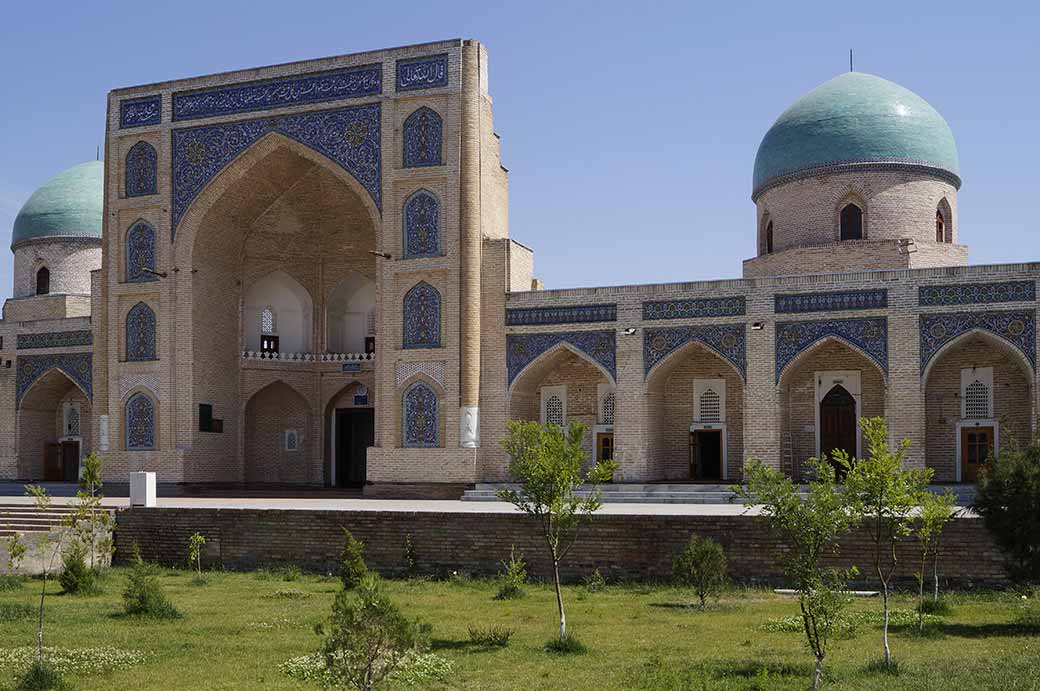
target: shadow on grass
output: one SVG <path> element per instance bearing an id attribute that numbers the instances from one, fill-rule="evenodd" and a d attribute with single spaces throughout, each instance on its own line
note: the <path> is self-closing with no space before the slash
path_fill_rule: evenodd
<path id="1" fill-rule="evenodd" d="M 713 613 L 733 611 L 740 609 L 737 605 L 729 603 L 709 603 L 702 609 L 699 603 L 695 601 L 693 602 L 656 602 L 648 603 L 648 606 L 654 608 L 685 611 L 700 613 Z"/>
<path id="2" fill-rule="evenodd" d="M 706 662 L 685 666 L 676 664 L 674 660 L 664 660 L 655 657 L 630 671 L 628 675 L 629 687 L 651 689 L 710 689 L 723 680 L 747 680 L 737 682 L 741 689 L 755 690 L 766 688 L 762 682 L 811 678 L 813 667 L 807 663 L 794 663 L 777 660 L 749 659 L 735 659 Z"/>
<path id="3" fill-rule="evenodd" d="M 1001 624 L 969 624 L 949 623 L 943 624 L 942 629 L 946 635 L 972 639 L 999 637 L 1031 637 L 1040 635 L 1040 622 L 1032 619 Z"/>

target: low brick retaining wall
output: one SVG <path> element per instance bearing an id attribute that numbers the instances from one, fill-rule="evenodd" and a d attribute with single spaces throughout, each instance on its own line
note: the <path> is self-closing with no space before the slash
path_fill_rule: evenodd
<path id="1" fill-rule="evenodd" d="M 369 567 L 386 576 L 400 575 L 405 571 L 404 538 L 410 535 L 419 572 L 439 576 L 455 571 L 476 576 L 496 574 L 513 544 L 524 554 L 531 577 L 548 578 L 551 572 L 537 524 L 527 516 L 497 513 L 466 513 L 172 508 L 119 510 L 116 522 L 116 563 L 126 562 L 136 541 L 145 559 L 169 565 L 185 566 L 189 538 L 196 530 L 207 537 L 203 555 L 205 567 L 240 570 L 292 564 L 309 571 L 336 572 L 344 526 L 365 543 L 365 557 Z M 740 583 L 783 583 L 775 556 L 787 546 L 756 517 L 740 516 L 598 515 L 582 526 L 579 541 L 562 566 L 562 576 L 569 581 L 579 580 L 597 567 L 608 580 L 664 581 L 670 578 L 672 559 L 694 532 L 722 543 L 729 561 L 731 577 Z M 1005 586 L 1003 560 L 979 518 L 958 518 L 943 533 L 939 578 L 953 588 Z M 859 529 L 846 536 L 828 561 L 836 566 L 858 565 L 862 584 L 873 583 L 870 540 L 866 532 Z M 900 546 L 897 579 L 902 585 L 912 584 L 920 555 L 916 544 L 912 540 Z"/>

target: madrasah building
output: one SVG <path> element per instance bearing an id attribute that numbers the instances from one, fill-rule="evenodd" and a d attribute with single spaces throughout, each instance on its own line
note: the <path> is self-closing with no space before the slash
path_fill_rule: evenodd
<path id="1" fill-rule="evenodd" d="M 808 457 L 833 449 L 864 450 L 856 419 L 884 415 L 894 439 L 912 440 L 908 463 L 932 468 L 937 483 L 972 483 L 987 454 L 1031 435 L 1037 411 L 1036 263 L 969 266 L 967 247 L 959 242 L 959 160 L 950 127 L 933 107 L 904 87 L 865 73 L 843 73 L 795 101 L 764 135 L 755 162 L 747 229 L 755 250 L 737 279 L 545 291 L 534 275 L 534 252 L 508 235 L 508 171 L 501 165 L 483 44 L 453 40 L 117 89 L 108 94 L 104 162 L 84 163 L 58 175 L 30 196 L 13 226 L 14 285 L 0 324 L 0 477 L 73 481 L 85 454 L 103 455 L 108 480 L 125 483 L 131 471 L 155 471 L 160 483 L 318 487 L 363 485 L 367 496 L 457 497 L 474 485 L 507 479 L 507 457 L 500 445 L 510 418 L 586 424 L 588 456 L 616 459 L 616 483 L 738 482 L 750 456 L 800 479 Z"/>

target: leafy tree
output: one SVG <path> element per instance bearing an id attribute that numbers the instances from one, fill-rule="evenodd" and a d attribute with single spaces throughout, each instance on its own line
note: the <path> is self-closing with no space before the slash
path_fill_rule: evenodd
<path id="1" fill-rule="evenodd" d="M 1006 568 L 1010 578 L 1016 582 L 1040 584 L 1040 437 L 1024 448 L 1008 443 L 996 458 L 991 460 L 980 472 L 975 500 L 972 509 L 982 517 L 988 530 L 1007 558 Z"/>
<path id="2" fill-rule="evenodd" d="M 798 593 L 803 629 L 815 662 L 812 688 L 816 691 L 820 688 L 824 663 L 831 638 L 843 612 L 850 600 L 844 591 L 847 581 L 857 573 L 855 567 L 847 571 L 821 568 L 819 561 L 825 549 L 832 549 L 838 538 L 849 530 L 854 520 L 838 491 L 834 464 L 825 460 L 810 458 L 808 465 L 813 477 L 808 486 L 808 494 L 803 498 L 790 478 L 752 458 L 746 470 L 746 486 L 733 486 L 733 491 L 739 495 L 748 509 L 758 507 L 770 527 L 784 536 L 791 548 L 778 555 L 786 576 Z M 848 462 L 838 458 L 834 462 L 846 471 Z"/>
<path id="3" fill-rule="evenodd" d="M 891 666 L 892 659 L 888 636 L 890 615 L 890 586 L 897 564 L 896 545 L 911 533 L 914 519 L 914 510 L 932 475 L 932 469 L 904 468 L 904 461 L 911 442 L 904 438 L 894 453 L 889 446 L 887 425 L 882 417 L 860 419 L 860 426 L 868 448 L 868 456 L 853 461 L 840 449 L 834 454 L 851 467 L 845 479 L 844 494 L 851 510 L 861 516 L 868 528 L 872 540 L 875 572 L 881 584 L 883 605 L 883 635 L 884 665 Z"/>
<path id="4" fill-rule="evenodd" d="M 918 499 L 919 511 L 914 533 L 921 549 L 921 560 L 920 571 L 916 574 L 919 588 L 918 609 L 918 630 L 923 630 L 925 607 L 924 588 L 925 572 L 929 554 L 933 559 L 934 593 L 932 602 L 938 602 L 939 579 L 938 572 L 938 562 L 940 550 L 940 538 L 945 525 L 956 516 L 956 497 L 948 488 L 942 495 L 925 490 Z"/>
<path id="5" fill-rule="evenodd" d="M 328 673 L 342 685 L 362 691 L 371 691 L 396 669 L 411 654 L 424 651 L 428 646 L 429 627 L 406 618 L 394 604 L 374 576 L 367 574 L 353 590 L 341 590 L 336 596 L 329 621 L 316 627 L 316 632 L 325 638 L 322 652 Z"/>
<path id="6" fill-rule="evenodd" d="M 201 583 L 203 582 L 201 563 L 201 550 L 206 542 L 205 538 L 199 531 L 192 534 L 189 540 L 188 558 L 189 566 L 194 566 L 196 570 L 196 582 Z"/>
<path id="7" fill-rule="evenodd" d="M 345 591 L 357 587 L 368 573 L 367 566 L 363 558 L 364 543 L 354 538 L 352 534 L 347 528 L 343 529 L 345 541 L 341 554 L 339 574 Z"/>
<path id="8" fill-rule="evenodd" d="M 567 639 L 566 622 L 559 571 L 559 565 L 576 543 L 581 521 L 601 507 L 601 493 L 595 485 L 610 480 L 617 465 L 614 461 L 598 461 L 583 477 L 582 466 L 587 456 L 582 444 L 586 429 L 581 423 L 572 422 L 567 432 L 555 425 L 543 425 L 530 421 L 510 421 L 503 445 L 511 458 L 509 468 L 511 476 L 520 486 L 518 490 L 507 489 L 499 490 L 498 496 L 539 521 L 553 566 L 553 576 L 559 616 L 559 640 Z M 585 497 L 578 496 L 577 491 L 586 481 L 594 486 Z"/>
<path id="9" fill-rule="evenodd" d="M 722 546 L 710 538 L 692 535 L 687 545 L 673 561 L 673 573 L 676 581 L 681 585 L 693 588 L 699 599 L 700 609 L 704 610 L 708 596 L 717 597 L 727 582 L 727 561 Z"/>
<path id="10" fill-rule="evenodd" d="M 103 501 L 102 460 L 93 452 L 83 462 L 83 472 L 80 485 L 75 498 L 71 504 L 74 510 L 64 519 L 64 524 L 72 533 L 75 539 L 86 547 L 90 570 L 96 569 L 99 565 L 98 561 L 101 557 L 110 555 L 113 550 L 110 536 L 114 520 L 112 514 L 101 506 Z"/>

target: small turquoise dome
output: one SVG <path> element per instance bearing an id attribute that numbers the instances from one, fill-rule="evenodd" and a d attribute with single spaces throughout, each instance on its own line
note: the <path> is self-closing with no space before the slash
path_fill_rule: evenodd
<path id="1" fill-rule="evenodd" d="M 101 239 L 102 233 L 104 164 L 99 161 L 92 161 L 69 168 L 51 179 L 34 192 L 19 212 L 14 222 L 12 236 L 12 247 L 24 241 L 50 237 L 88 237 Z"/>
<path id="2" fill-rule="evenodd" d="M 779 117 L 766 134 L 759 147 L 754 166 L 753 196 L 770 183 L 782 177 L 827 166 L 861 163 L 902 163 L 928 166 L 950 173 L 959 188 L 958 155 L 952 131 L 941 115 L 920 96 L 894 83 L 870 74 L 849 71 L 827 81 L 798 100 Z"/>

